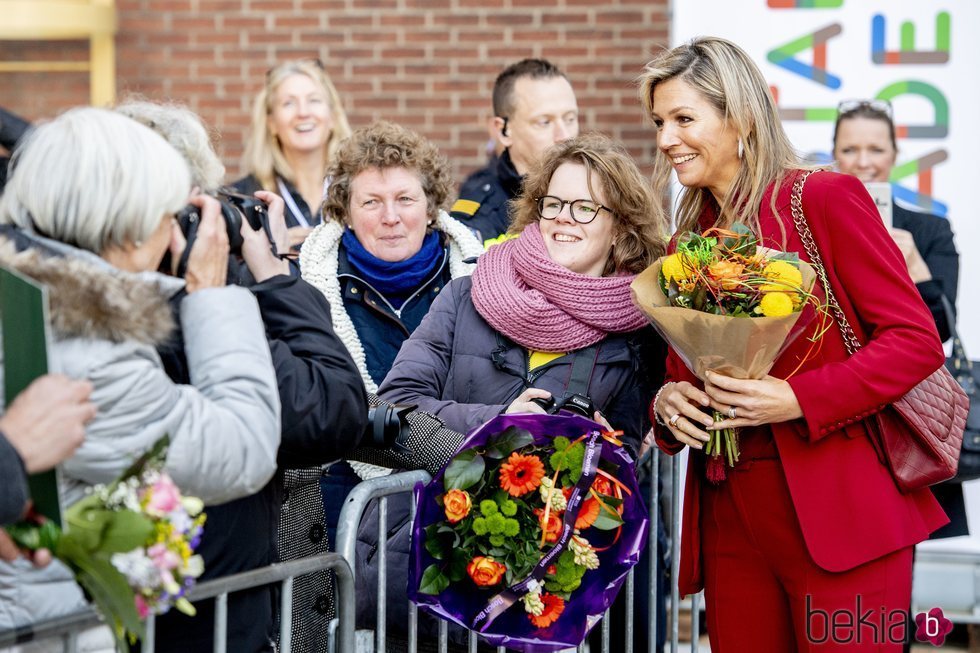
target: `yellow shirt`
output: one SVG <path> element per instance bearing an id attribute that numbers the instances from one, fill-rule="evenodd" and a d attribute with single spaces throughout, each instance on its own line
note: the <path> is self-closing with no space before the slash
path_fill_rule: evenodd
<path id="1" fill-rule="evenodd" d="M 566 354 L 563 352 L 551 352 L 529 351 L 529 370 L 533 370 L 561 357 Z"/>

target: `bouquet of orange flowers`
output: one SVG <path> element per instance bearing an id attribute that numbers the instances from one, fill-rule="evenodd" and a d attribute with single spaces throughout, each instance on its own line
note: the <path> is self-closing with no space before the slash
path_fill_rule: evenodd
<path id="1" fill-rule="evenodd" d="M 798 254 L 763 248 L 747 226 L 736 224 L 729 230 L 712 229 L 702 234 L 690 232 L 678 238 L 676 252 L 660 259 L 638 276 L 632 285 L 634 301 L 694 374 L 703 381 L 708 370 L 738 378 L 762 378 L 789 344 L 801 333 L 808 320 L 800 320 L 804 306 L 818 303 L 811 292 L 816 275 L 812 267 L 799 259 Z M 718 482 L 725 478 L 725 465 L 734 466 L 739 456 L 737 433 L 733 428 L 714 432 L 704 451 L 709 457 L 707 471 L 709 481 Z M 715 411 L 715 421 L 725 418 Z"/>
<path id="2" fill-rule="evenodd" d="M 480 632 L 493 643 L 518 648 L 531 643 L 537 651 L 548 642 L 557 650 L 578 644 L 593 621 L 609 607 L 628 568 L 638 560 L 646 527 L 645 514 L 632 473 L 632 462 L 613 433 L 602 432 L 595 423 L 573 416 L 502 415 L 474 432 L 431 485 L 419 492 L 410 590 L 414 600 L 425 608 Z M 521 610 L 508 610 L 519 603 Z"/>

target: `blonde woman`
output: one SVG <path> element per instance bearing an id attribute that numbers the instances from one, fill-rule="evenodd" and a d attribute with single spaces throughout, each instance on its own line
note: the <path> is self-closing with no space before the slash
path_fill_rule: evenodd
<path id="1" fill-rule="evenodd" d="M 320 207 L 324 195 L 327 170 L 341 141 L 350 135 L 351 131 L 339 95 L 319 60 L 299 60 L 282 63 L 267 72 L 265 85 L 256 97 L 252 114 L 251 129 L 245 152 L 246 165 L 251 174 L 233 184 L 242 192 L 250 194 L 258 190 L 272 191 L 282 196 L 286 204 L 286 217 L 291 247 L 298 248 L 310 232 L 320 221 Z"/>

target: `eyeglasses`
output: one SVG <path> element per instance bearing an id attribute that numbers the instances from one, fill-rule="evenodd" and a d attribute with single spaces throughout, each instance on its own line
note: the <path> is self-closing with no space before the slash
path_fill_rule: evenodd
<path id="1" fill-rule="evenodd" d="M 837 108 L 839 117 L 862 109 L 867 109 L 873 112 L 883 114 L 890 119 L 892 118 L 892 106 L 889 101 L 885 100 L 876 99 L 874 100 L 845 100 L 839 103 Z"/>
<path id="2" fill-rule="evenodd" d="M 611 211 L 610 209 L 589 199 L 579 199 L 568 201 L 552 196 L 545 196 L 536 199 L 538 212 L 541 218 L 548 220 L 553 220 L 558 218 L 567 203 L 569 207 L 570 214 L 574 221 L 580 224 L 587 224 L 593 221 L 601 210 Z"/>

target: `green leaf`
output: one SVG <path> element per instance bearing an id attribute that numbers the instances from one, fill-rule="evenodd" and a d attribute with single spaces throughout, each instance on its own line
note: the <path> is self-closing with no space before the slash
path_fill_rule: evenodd
<path id="1" fill-rule="evenodd" d="M 446 570 L 447 575 L 452 582 L 459 582 L 467 578 L 467 567 L 470 560 L 469 556 L 461 550 L 456 549 L 453 555 Z"/>
<path id="2" fill-rule="evenodd" d="M 529 431 L 512 426 L 503 431 L 490 442 L 485 454 L 488 458 L 495 459 L 503 459 L 513 452 L 521 448 L 534 444 L 534 439 Z"/>
<path id="3" fill-rule="evenodd" d="M 430 555 L 437 560 L 444 560 L 445 554 L 445 549 L 440 538 L 436 537 L 430 537 L 427 535 L 424 546 Z"/>
<path id="4" fill-rule="evenodd" d="M 92 552 L 98 550 L 102 542 L 105 530 L 114 512 L 90 505 L 76 511 L 70 508 L 66 515 L 66 521 L 67 529 L 62 538 L 70 540 L 86 551 Z"/>
<path id="5" fill-rule="evenodd" d="M 33 551 L 44 548 L 48 549 L 55 555 L 61 535 L 60 528 L 52 521 L 45 520 L 40 525 L 24 521 L 4 527 L 6 531 L 19 547 Z"/>
<path id="6" fill-rule="evenodd" d="M 450 585 L 450 580 L 442 571 L 439 566 L 434 564 L 429 566 L 424 572 L 420 583 L 419 592 L 424 594 L 437 595 L 446 589 Z"/>
<path id="7" fill-rule="evenodd" d="M 598 516 L 592 526 L 593 527 L 599 530 L 613 530 L 625 523 L 618 513 L 600 505 L 600 511 Z"/>
<path id="8" fill-rule="evenodd" d="M 779 260 L 786 261 L 792 263 L 799 263 L 799 254 L 796 252 L 780 252 L 771 254 L 767 257 L 770 261 L 773 260 Z"/>
<path id="9" fill-rule="evenodd" d="M 446 469 L 443 479 L 444 485 L 447 490 L 456 489 L 466 489 L 481 481 L 485 468 L 485 459 L 472 448 L 456 456 Z"/>
<path id="10" fill-rule="evenodd" d="M 106 560 L 85 555 L 70 559 L 71 564 L 79 570 L 76 579 L 89 594 L 108 623 L 142 636 L 144 626 L 138 615 L 134 601 L 134 592 L 129 586 L 125 577 Z"/>
<path id="11" fill-rule="evenodd" d="M 108 554 L 129 552 L 145 544 L 152 536 L 155 530 L 153 522 L 142 514 L 129 510 L 121 510 L 113 513 L 103 533 L 102 543 L 99 547 L 100 552 Z"/>

